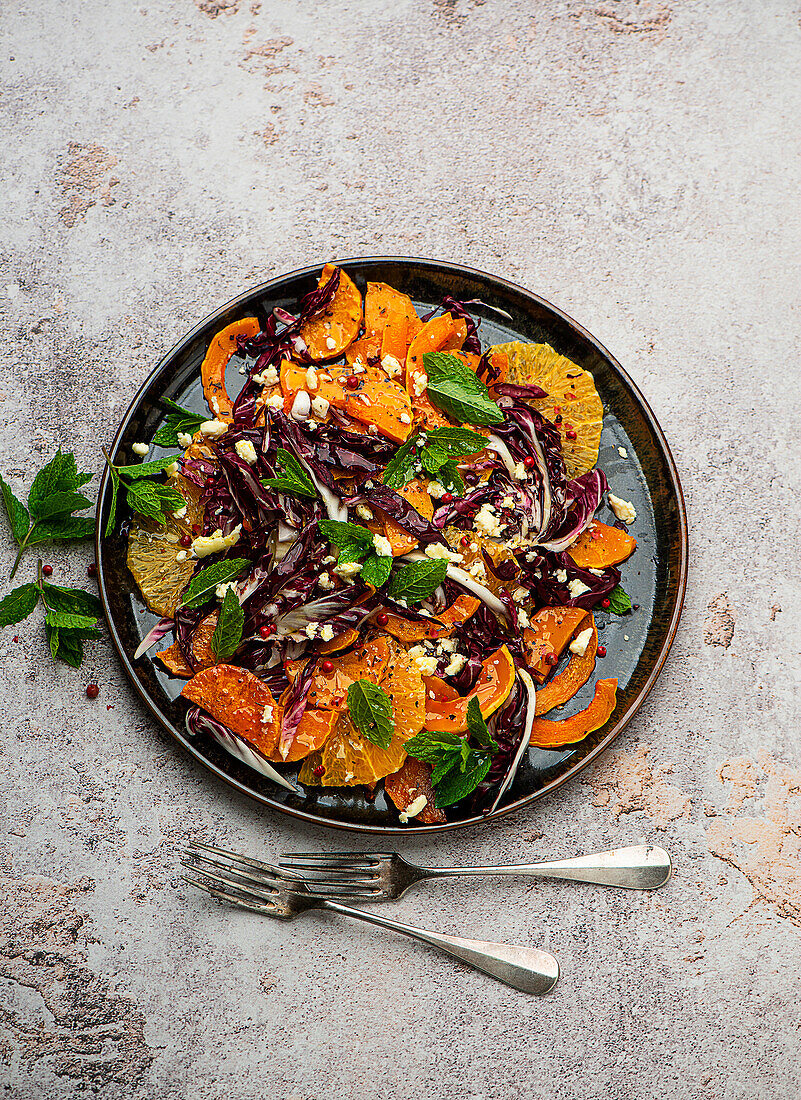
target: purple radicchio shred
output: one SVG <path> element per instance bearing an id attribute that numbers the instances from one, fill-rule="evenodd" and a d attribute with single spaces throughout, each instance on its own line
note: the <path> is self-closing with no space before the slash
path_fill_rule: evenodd
<path id="1" fill-rule="evenodd" d="M 606 476 L 601 470 L 592 470 L 568 482 L 566 501 L 567 509 L 562 525 L 546 540 L 541 540 L 540 545 L 551 551 L 563 551 L 574 543 L 591 522 L 608 488 Z"/>
<path id="2" fill-rule="evenodd" d="M 567 552 L 546 552 L 535 556 L 531 562 L 524 553 L 516 556 L 524 572 L 525 583 L 531 587 L 537 606 L 572 606 L 592 610 L 620 581 L 620 570 L 614 567 L 605 568 L 600 577 L 576 564 Z M 580 579 L 590 590 L 576 597 L 571 596 L 568 585 L 572 579 Z M 567 572 L 567 583 L 556 580 L 556 572 L 562 569 Z"/>
<path id="3" fill-rule="evenodd" d="M 351 611 L 350 619 L 355 621 L 367 617 L 362 608 L 357 608 L 356 604 L 364 595 L 364 589 L 359 585 L 353 584 L 324 595 L 310 602 L 294 606 L 286 611 L 277 619 L 276 626 L 279 637 L 288 637 L 302 641 L 307 640 L 306 627 L 312 624 L 329 624 L 334 618 Z M 345 625 L 351 625 L 348 620 Z"/>
<path id="4" fill-rule="evenodd" d="M 499 747 L 493 758 L 489 772 L 473 793 L 471 806 L 473 813 L 489 805 L 488 795 L 497 790 L 506 777 L 514 761 L 525 731 L 529 695 L 518 676 L 510 696 L 495 717 L 493 736 Z"/>
<path id="5" fill-rule="evenodd" d="M 509 397 L 517 401 L 524 401 L 541 399 L 547 396 L 547 392 L 534 383 L 510 383 L 506 382 L 498 384 L 495 388 L 496 393 L 500 396 L 504 396 Z"/>
<path id="6" fill-rule="evenodd" d="M 187 665 L 193 672 L 197 670 L 198 664 L 194 657 L 192 647 L 194 631 L 205 614 L 204 608 L 188 609 L 179 607 L 175 614 L 175 637 L 182 655 Z"/>
<path id="7" fill-rule="evenodd" d="M 297 732 L 298 727 L 305 712 L 317 661 L 313 656 L 308 660 L 291 685 L 284 700 L 280 746 L 290 747 Z"/>
<path id="8" fill-rule="evenodd" d="M 435 316 L 438 312 L 449 312 L 453 316 L 464 320 L 466 324 L 466 337 L 462 347 L 463 351 L 472 354 L 481 355 L 481 345 L 477 331 L 480 321 L 476 322 L 466 307 L 466 303 L 459 300 L 450 295 L 445 295 L 438 307 L 421 316 L 421 321 L 425 323 Z"/>
<path id="9" fill-rule="evenodd" d="M 524 663 L 520 637 L 510 638 L 507 632 L 501 628 L 496 618 L 482 602 L 475 613 L 464 623 L 456 626 L 453 636 L 457 643 L 457 651 L 468 657 L 468 661 L 458 675 L 450 680 L 463 696 L 474 688 L 480 674 L 483 660 L 505 644 L 508 648 L 516 664 Z"/>
<path id="10" fill-rule="evenodd" d="M 492 358 L 491 351 L 489 350 L 482 354 L 475 371 L 476 375 L 480 379 L 488 386 L 492 386 L 500 378 L 501 372 L 500 368 L 493 363 Z"/>
<path id="11" fill-rule="evenodd" d="M 314 288 L 301 299 L 299 316 L 295 317 L 279 307 L 273 311 L 262 330 L 253 337 L 238 337 L 237 342 L 239 354 L 256 358 L 244 390 L 248 390 L 253 374 L 259 373 L 284 357 L 292 356 L 310 361 L 308 354 L 300 345 L 300 331 L 304 323 L 329 306 L 339 286 L 341 271 L 336 267 L 330 278 L 320 287 Z"/>
<path id="12" fill-rule="evenodd" d="M 377 484 L 372 487 L 363 489 L 364 495 L 370 504 L 382 510 L 400 526 L 403 530 L 417 538 L 422 545 L 443 542 L 443 536 L 440 528 L 420 514 L 409 501 L 384 484 Z"/>

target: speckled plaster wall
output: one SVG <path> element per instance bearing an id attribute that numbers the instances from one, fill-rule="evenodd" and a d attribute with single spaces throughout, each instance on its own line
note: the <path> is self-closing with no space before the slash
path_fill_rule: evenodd
<path id="1" fill-rule="evenodd" d="M 797 977 L 801 943 L 801 760 L 799 756 L 799 209 L 801 10 L 796 2 L 614 0 L 224 1 L 220 0 L 8 0 L 0 18 L 2 245 L 0 249 L 0 468 L 18 490 L 59 442 L 99 471 L 98 451 L 155 359 L 191 324 L 251 282 L 330 256 L 398 252 L 465 262 L 523 283 L 573 314 L 615 352 L 650 399 L 673 446 L 689 502 L 693 563 L 686 610 L 670 661 L 645 707 L 610 755 L 557 797 L 486 829 L 403 847 L 424 861 L 497 860 L 582 851 L 649 837 L 674 854 L 676 878 L 653 897 L 520 882 L 441 885 L 409 895 L 393 912 L 445 930 L 543 945 L 561 958 L 563 981 L 546 1000 L 529 999 L 407 942 L 323 915 L 285 926 L 217 908 L 180 889 L 173 846 L 190 834 L 262 851 L 341 844 L 345 838 L 269 816 L 213 781 L 176 752 L 133 697 L 106 642 L 94 645 L 83 673 L 51 665 L 39 625 L 1 633 L 4 704 L 0 962 L 0 1083 L 14 1100 L 87 1096 L 157 1100 L 392 1098 L 790 1098 L 801 1090 Z M 88 552 L 48 554 L 58 581 L 83 579 Z M 94 703 L 81 690 L 90 675 L 102 688 Z M 0 560 L 5 577 L 12 553 L 4 540 Z"/>

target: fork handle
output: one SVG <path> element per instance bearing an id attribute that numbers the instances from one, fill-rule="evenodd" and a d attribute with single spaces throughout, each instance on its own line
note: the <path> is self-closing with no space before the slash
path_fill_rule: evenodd
<path id="1" fill-rule="evenodd" d="M 525 865 L 508 865 L 454 868 L 424 868 L 422 878 L 476 875 L 516 875 L 563 879 L 615 887 L 650 890 L 658 888 L 668 881 L 672 867 L 669 854 L 661 847 L 642 844 L 556 861 L 541 862 Z"/>
<path id="2" fill-rule="evenodd" d="M 559 966 L 555 957 L 538 949 L 487 941 L 472 940 L 438 933 L 408 925 L 378 915 L 330 901 L 324 901 L 320 907 L 338 912 L 361 921 L 389 929 L 437 948 L 500 981 L 523 992 L 540 995 L 551 991 L 559 976 Z"/>

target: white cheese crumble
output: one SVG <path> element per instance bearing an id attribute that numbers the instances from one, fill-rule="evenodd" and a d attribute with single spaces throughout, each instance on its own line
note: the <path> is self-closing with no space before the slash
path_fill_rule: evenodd
<path id="1" fill-rule="evenodd" d="M 430 481 L 427 486 L 427 490 L 430 496 L 436 499 L 440 499 L 446 491 L 444 487 L 438 481 Z"/>
<path id="2" fill-rule="evenodd" d="M 400 421 L 405 425 L 411 424 L 411 419 L 409 415 L 405 413 L 401 413 L 399 417 Z"/>
<path id="3" fill-rule="evenodd" d="M 182 550 L 177 553 L 176 558 L 177 561 L 185 561 L 188 555 L 186 550 Z"/>
<path id="4" fill-rule="evenodd" d="M 389 377 L 392 378 L 401 373 L 402 368 L 400 362 L 393 355 L 385 355 L 381 360 L 381 365 Z"/>
<path id="5" fill-rule="evenodd" d="M 399 814 L 399 819 L 401 823 L 407 823 L 410 818 L 414 818 L 423 810 L 428 803 L 427 795 L 418 795 L 406 809 Z"/>
<path id="6" fill-rule="evenodd" d="M 312 640 L 316 637 L 320 628 L 320 624 L 315 622 L 316 623 L 310 623 L 306 626 L 305 631 L 306 634 L 309 639 Z"/>
<path id="7" fill-rule="evenodd" d="M 435 674 L 438 662 L 437 656 L 432 655 L 414 656 L 413 661 L 419 672 L 424 676 L 432 676 Z"/>
<path id="8" fill-rule="evenodd" d="M 322 560 L 322 564 L 325 565 L 331 564 L 336 561 L 336 557 L 332 555 L 328 555 Z"/>
<path id="9" fill-rule="evenodd" d="M 480 581 L 486 579 L 487 574 L 485 565 L 483 561 L 474 561 L 469 567 L 468 572 L 471 576 Z"/>
<path id="10" fill-rule="evenodd" d="M 387 557 L 392 557 L 392 547 L 388 539 L 384 536 L 379 534 L 375 534 L 372 541 L 374 550 L 378 556 Z"/>
<path id="11" fill-rule="evenodd" d="M 329 414 L 330 403 L 327 399 L 317 395 L 311 402 L 311 408 L 315 415 L 323 419 Z"/>
<path id="12" fill-rule="evenodd" d="M 512 598 L 516 603 L 520 603 L 529 597 L 529 593 L 527 589 L 518 586 L 512 593 Z"/>
<path id="13" fill-rule="evenodd" d="M 235 443 L 236 454 L 250 465 L 254 465 L 257 461 L 257 454 L 254 445 L 250 440 L 242 439 Z"/>
<path id="14" fill-rule="evenodd" d="M 175 477 L 181 473 L 180 467 L 176 461 L 172 463 L 165 468 L 165 473 L 169 475 Z"/>
<path id="15" fill-rule="evenodd" d="M 519 609 L 517 613 L 518 626 L 522 629 L 527 629 L 530 625 L 529 617 L 524 609 Z"/>
<path id="16" fill-rule="evenodd" d="M 333 572 L 344 579 L 350 578 L 358 574 L 362 569 L 362 564 L 357 562 L 350 562 L 337 565 L 333 570 Z"/>
<path id="17" fill-rule="evenodd" d="M 527 476 L 527 472 L 523 462 L 517 462 L 514 468 L 514 478 L 519 481 L 525 480 Z"/>
<path id="18" fill-rule="evenodd" d="M 276 367 L 271 365 L 267 367 L 264 371 L 259 374 L 254 374 L 253 381 L 261 385 L 276 385 L 279 381 L 279 375 Z"/>
<path id="19" fill-rule="evenodd" d="M 568 587 L 571 598 L 575 598 L 580 596 L 587 592 L 591 591 L 590 586 L 586 585 L 580 578 L 575 578 L 569 582 Z"/>
<path id="20" fill-rule="evenodd" d="M 309 390 L 314 391 L 318 389 L 318 377 L 315 368 L 311 366 L 306 369 L 305 376 L 306 384 Z"/>
<path id="21" fill-rule="evenodd" d="M 574 654 L 580 656 L 584 656 L 593 634 L 593 628 L 589 627 L 577 635 L 571 642 L 569 646 L 569 651 Z"/>
<path id="22" fill-rule="evenodd" d="M 616 449 L 618 449 L 619 456 L 623 458 L 628 458 L 628 452 L 625 447 L 620 446 Z"/>
<path id="23" fill-rule="evenodd" d="M 267 399 L 266 404 L 268 407 L 274 410 L 281 410 L 284 406 L 284 397 L 280 394 L 274 394 Z"/>
<path id="24" fill-rule="evenodd" d="M 266 725 L 272 722 L 274 709 L 270 704 L 266 704 L 263 709 L 262 714 L 262 723 Z"/>
<path id="25" fill-rule="evenodd" d="M 144 456 L 148 454 L 149 450 L 149 445 L 145 443 L 141 442 L 136 442 L 132 445 L 132 449 L 134 453 L 140 456 Z"/>
<path id="26" fill-rule="evenodd" d="M 184 448 L 188 448 L 192 443 L 192 434 L 183 432 L 177 432 L 177 440 L 180 446 Z"/>
<path id="27" fill-rule="evenodd" d="M 454 653 L 456 646 L 456 641 L 451 638 L 446 638 L 438 643 L 438 650 L 447 653 Z"/>
<path id="28" fill-rule="evenodd" d="M 426 374 L 421 372 L 416 372 L 413 381 L 413 391 L 415 396 L 419 397 L 423 395 L 427 387 L 428 379 Z"/>
<path id="29" fill-rule="evenodd" d="M 318 585 L 323 589 L 329 591 L 334 589 L 335 583 L 327 572 L 323 572 L 318 579 Z"/>
<path id="30" fill-rule="evenodd" d="M 437 543 L 426 546 L 425 551 L 425 555 L 432 559 L 439 559 L 446 560 L 452 563 L 457 563 L 463 561 L 463 554 L 452 552 L 445 546 Z"/>
<path id="31" fill-rule="evenodd" d="M 373 519 L 373 512 L 365 505 L 360 503 L 356 507 L 356 514 L 365 521 L 369 521 Z"/>
<path id="32" fill-rule="evenodd" d="M 201 434 L 214 438 L 221 437 L 228 429 L 228 424 L 216 418 L 215 419 L 203 422 L 200 426 L 200 430 Z"/>
<path id="33" fill-rule="evenodd" d="M 227 536 L 223 536 L 221 529 L 216 530 L 212 536 L 200 536 L 193 541 L 192 548 L 196 556 L 200 558 L 224 551 L 238 543 L 241 531 L 241 524 L 239 524 Z"/>
<path id="34" fill-rule="evenodd" d="M 463 654 L 454 653 L 451 659 L 444 671 L 446 676 L 455 676 L 461 671 L 467 662 L 467 658 Z"/>
<path id="35" fill-rule="evenodd" d="M 181 519 L 185 517 L 187 512 L 187 505 L 185 505 L 180 509 L 172 513 L 174 518 Z"/>
<path id="36" fill-rule="evenodd" d="M 493 506 L 484 503 L 475 517 L 473 525 L 475 530 L 484 535 L 491 536 L 500 536 L 503 526 L 495 513 Z"/>
<path id="37" fill-rule="evenodd" d="M 311 400 L 309 394 L 303 390 L 299 390 L 296 394 L 289 414 L 296 420 L 307 420 L 311 409 Z"/>
<path id="38" fill-rule="evenodd" d="M 336 340 L 330 336 L 326 338 L 326 348 L 329 350 L 334 350 L 336 347 Z"/>
<path id="39" fill-rule="evenodd" d="M 590 567 L 588 569 L 589 572 L 598 577 L 604 577 L 604 571 L 602 570 Z"/>
<path id="40" fill-rule="evenodd" d="M 567 573 L 565 569 L 558 569 L 555 574 L 556 580 L 560 583 L 567 583 Z"/>
<path id="41" fill-rule="evenodd" d="M 332 640 L 334 636 L 334 631 L 333 627 L 329 624 L 325 624 L 322 628 L 320 634 L 322 641 L 326 642 Z"/>
<path id="42" fill-rule="evenodd" d="M 216 598 L 221 601 L 224 600 L 226 592 L 229 590 L 236 592 L 236 581 L 234 580 L 217 585 L 215 592 Z"/>
<path id="43" fill-rule="evenodd" d="M 633 523 L 636 518 L 636 511 L 632 503 L 622 499 L 610 492 L 608 494 L 608 502 L 610 507 L 617 518 L 623 522 L 628 524 Z"/>

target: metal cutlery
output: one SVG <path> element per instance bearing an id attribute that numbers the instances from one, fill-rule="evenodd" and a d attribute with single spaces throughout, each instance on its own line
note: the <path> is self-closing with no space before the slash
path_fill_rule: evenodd
<path id="1" fill-rule="evenodd" d="M 309 892 L 303 880 L 291 873 L 245 856 L 193 840 L 181 855 L 181 861 L 188 873 L 182 876 L 187 883 L 219 899 L 266 916 L 289 920 L 310 909 L 327 909 L 390 930 L 433 946 L 504 983 L 526 993 L 543 994 L 551 990 L 559 977 L 559 964 L 552 955 L 534 948 L 461 938 L 415 927 L 328 900 Z"/>
<path id="2" fill-rule="evenodd" d="M 310 892 L 322 898 L 344 897 L 366 901 L 393 900 L 399 898 L 415 883 L 428 879 L 462 876 L 523 876 L 568 880 L 630 889 L 653 890 L 667 882 L 671 873 L 670 855 L 659 846 L 640 844 L 562 860 L 519 865 L 428 868 L 409 863 L 396 853 L 350 852 L 328 853 L 293 853 L 284 855 L 279 861 L 280 869 L 302 876 Z"/>

